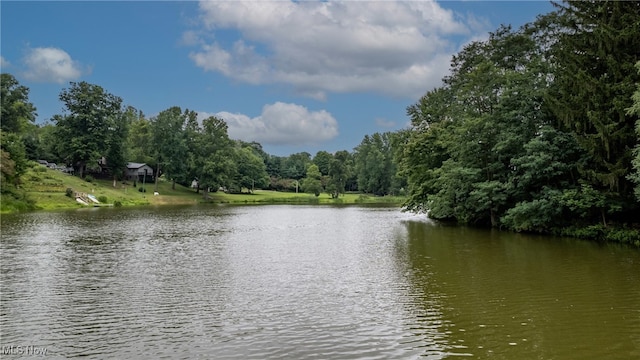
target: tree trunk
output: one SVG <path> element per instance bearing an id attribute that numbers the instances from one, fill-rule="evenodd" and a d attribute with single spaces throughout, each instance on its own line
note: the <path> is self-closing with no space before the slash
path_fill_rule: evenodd
<path id="1" fill-rule="evenodd" d="M 203 199 L 206 200 L 208 199 L 208 187 L 204 187 L 206 188 L 203 188 Z"/>
<path id="2" fill-rule="evenodd" d="M 85 166 L 82 162 L 78 162 L 77 164 L 78 170 L 78 174 L 80 178 L 84 179 L 84 170 Z"/>
<path id="3" fill-rule="evenodd" d="M 117 177 L 115 174 L 113 177 L 113 187 L 116 188 L 117 186 Z"/>
<path id="4" fill-rule="evenodd" d="M 172 179 L 172 190 L 175 190 L 176 180 L 174 179 L 176 178 Z"/>
<path id="5" fill-rule="evenodd" d="M 157 167 L 155 181 L 155 185 L 154 192 L 158 192 L 158 182 L 159 174 L 160 164 L 158 161 Z"/>
<path id="6" fill-rule="evenodd" d="M 491 226 L 493 227 L 497 227 L 498 224 L 495 211 L 492 208 L 490 211 Z"/>

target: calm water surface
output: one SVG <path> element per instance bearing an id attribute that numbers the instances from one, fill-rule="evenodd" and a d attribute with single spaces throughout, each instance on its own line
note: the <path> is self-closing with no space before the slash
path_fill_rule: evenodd
<path id="1" fill-rule="evenodd" d="M 174 207 L 34 213 L 2 216 L 0 296 L 0 346 L 41 346 L 53 357 L 203 359 L 438 359 L 462 356 L 498 359 L 640 359 L 640 252 L 634 249 L 558 238 L 540 237 L 440 225 L 393 208 L 308 206 Z"/>

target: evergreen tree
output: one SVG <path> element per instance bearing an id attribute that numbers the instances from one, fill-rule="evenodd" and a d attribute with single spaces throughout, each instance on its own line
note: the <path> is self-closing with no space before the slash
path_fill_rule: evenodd
<path id="1" fill-rule="evenodd" d="M 633 155 L 632 164 L 633 170 L 631 174 L 629 174 L 628 179 L 635 183 L 635 187 L 634 194 L 635 192 L 636 199 L 640 201 L 640 119 L 638 119 L 635 126 L 636 136 L 636 143 L 635 147 L 633 151 Z M 628 113 L 631 115 L 635 114 L 636 116 L 640 116 L 640 83 L 639 83 L 636 90 L 633 95 L 633 105 L 628 109 Z M 640 61 L 636 63 L 636 68 L 640 74 Z"/>
<path id="2" fill-rule="evenodd" d="M 561 126 L 575 136 L 581 146 L 591 157 L 589 162 L 580 170 L 582 178 L 595 189 L 605 192 L 610 202 L 628 201 L 632 193 L 632 186 L 626 178 L 631 167 L 631 150 L 635 144 L 634 127 L 639 115 L 625 112 L 631 105 L 631 96 L 640 77 L 633 65 L 640 59 L 640 1 L 567 1 L 557 5 L 559 32 L 550 52 L 554 67 L 554 80 L 547 98 Z"/>

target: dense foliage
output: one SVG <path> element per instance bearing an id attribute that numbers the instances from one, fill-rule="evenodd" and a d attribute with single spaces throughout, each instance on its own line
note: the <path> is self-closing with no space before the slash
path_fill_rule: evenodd
<path id="1" fill-rule="evenodd" d="M 27 210 L 33 208 L 33 204 L 19 188 L 21 177 L 27 168 L 28 154 L 29 148 L 34 146 L 31 140 L 33 132 L 37 129 L 33 122 L 36 116 L 36 109 L 30 101 L 28 95 L 30 89 L 19 84 L 13 75 L 2 73 L 0 80 L 0 109 L 1 113 L 0 142 L 0 194 L 2 198 L 2 207 L 8 209 Z"/>
<path id="2" fill-rule="evenodd" d="M 463 223 L 494 226 L 520 231 L 579 233 L 578 229 L 593 229 L 580 235 L 602 238 L 610 236 L 612 222 L 618 228 L 637 226 L 640 212 L 632 181 L 638 182 L 638 137 L 634 129 L 639 115 L 631 97 L 640 77 L 633 65 L 640 59 L 640 4 L 636 2 L 564 2 L 557 10 L 515 31 L 508 27 L 501 27 L 486 40 L 471 43 L 452 59 L 450 76 L 444 79 L 444 85 L 427 93 L 415 104 L 407 108 L 413 127 L 402 157 L 402 168 L 408 177 L 410 197 L 406 205 L 409 210 L 428 212 L 432 218 L 453 220 Z M 639 241 L 637 230 L 628 230 L 623 237 L 625 241 Z M 631 167 L 634 146 L 636 168 Z"/>
<path id="3" fill-rule="evenodd" d="M 435 219 L 521 231 L 554 233 L 640 244 L 640 142 L 640 2 L 570 1 L 555 5 L 557 9 L 516 30 L 502 25 L 485 40 L 472 42 L 452 58 L 450 72 L 440 87 L 431 90 L 407 108 L 411 129 L 366 135 L 353 152 L 344 150 L 331 153 L 321 150 L 314 155 L 302 152 L 280 157 L 266 153 L 260 144 L 229 139 L 226 122 L 214 116 L 199 121 L 197 112 L 173 106 L 150 118 L 97 85 L 73 82 L 59 94 L 66 111 L 53 117 L 51 123 L 34 125 L 35 108 L 28 100 L 28 90 L 9 74 L 2 74 L 2 134 L 1 163 L 3 207 L 11 202 L 31 206 L 18 187 L 28 160 L 44 159 L 74 167 L 76 176 L 109 177 L 116 183 L 122 179 L 127 162 L 145 163 L 155 169 L 156 181 L 160 177 L 175 184 L 192 185 L 207 198 L 209 191 L 250 192 L 257 188 L 315 194 L 326 193 L 336 199 L 349 190 L 378 195 L 407 195 L 406 210 L 426 213 Z"/>
<path id="4" fill-rule="evenodd" d="M 226 122 L 214 116 L 199 121 L 197 112 L 175 106 L 171 107 L 150 118 L 132 106 L 124 106 L 121 98 L 94 84 L 73 82 L 59 94 L 66 112 L 53 116 L 52 122 L 38 126 L 32 123 L 35 118 L 35 109 L 28 99 L 28 89 L 20 84 L 10 74 L 3 74 L 2 111 L 7 120 L 2 133 L 2 167 L 3 193 L 14 193 L 28 160 L 43 160 L 72 168 L 77 177 L 112 178 L 114 188 L 119 181 L 125 181 L 125 168 L 129 162 L 146 164 L 153 168 L 156 183 L 161 178 L 171 182 L 174 188 L 177 183 L 187 186 L 195 185 L 195 191 L 207 198 L 209 191 L 250 192 L 257 188 L 284 191 L 308 192 L 317 195 L 324 192 L 336 199 L 347 191 L 364 191 L 383 196 L 397 191 L 402 182 L 397 179 L 395 160 L 389 140 L 396 135 L 392 133 L 374 134 L 372 138 L 384 138 L 384 144 L 376 143 L 375 150 L 383 159 L 384 173 L 373 169 L 376 179 L 370 181 L 355 172 L 357 168 L 362 173 L 367 166 L 377 166 L 375 158 L 367 158 L 344 150 L 333 153 L 320 151 L 314 156 L 304 151 L 286 156 L 268 155 L 259 143 L 229 139 Z M 376 189 L 358 185 L 366 181 L 388 184 Z M 366 137 L 359 149 L 369 148 Z"/>

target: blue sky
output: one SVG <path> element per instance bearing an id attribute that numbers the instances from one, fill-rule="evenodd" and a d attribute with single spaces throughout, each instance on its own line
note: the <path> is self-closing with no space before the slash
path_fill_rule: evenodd
<path id="1" fill-rule="evenodd" d="M 1 20 L 1 67 L 30 89 L 30 100 L 37 108 L 39 124 L 64 111 L 57 95 L 73 81 L 85 81 L 99 85 L 150 117 L 174 105 L 197 111 L 201 117 L 215 115 L 227 120 L 231 138 L 260 142 L 266 151 L 277 156 L 303 151 L 314 154 L 319 150 L 352 150 L 366 134 L 396 130 L 407 126 L 406 108 L 427 91 L 439 86 L 447 73 L 451 56 L 471 41 L 485 38 L 502 23 L 518 27 L 554 9 L 548 1 L 423 1 L 401 2 L 391 1 L 301 2 L 279 1 L 191 1 L 175 2 L 161 1 L 42 2 L 0 1 Z"/>

